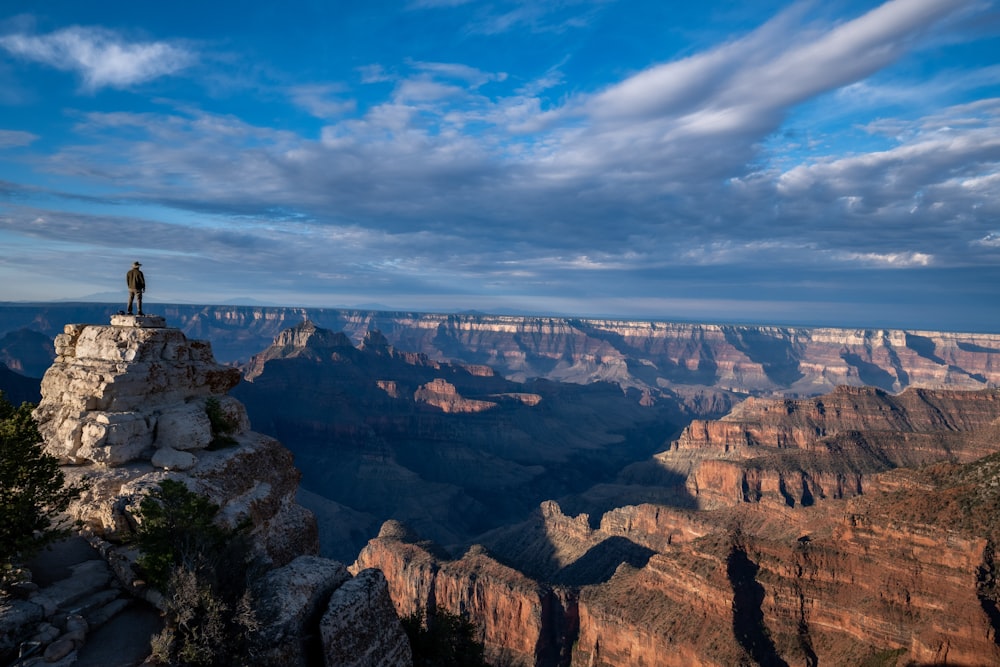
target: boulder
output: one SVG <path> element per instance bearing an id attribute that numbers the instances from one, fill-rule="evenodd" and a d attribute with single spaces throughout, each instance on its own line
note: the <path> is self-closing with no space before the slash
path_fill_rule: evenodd
<path id="1" fill-rule="evenodd" d="M 308 663 L 307 653 L 309 641 L 317 641 L 318 621 L 333 591 L 351 578 L 344 566 L 338 562 L 313 556 L 301 556 L 287 565 L 269 572 L 255 585 L 257 619 L 261 629 L 257 639 L 259 647 L 258 664 L 263 666 L 286 667 L 305 667 Z"/>
<path id="2" fill-rule="evenodd" d="M 399 666 L 412 665 L 412 654 L 408 639 L 395 612 L 386 580 L 381 571 L 374 569 L 367 569 L 358 573 L 356 577 L 342 585 L 333 595 L 320 624 L 325 663 L 329 667 L 374 667 L 389 665 Z"/>
<path id="3" fill-rule="evenodd" d="M 189 452 L 175 450 L 169 447 L 164 447 L 156 450 L 152 457 L 151 462 L 155 467 L 162 468 L 168 470 L 187 471 L 194 467 L 197 462 L 197 458 Z"/>

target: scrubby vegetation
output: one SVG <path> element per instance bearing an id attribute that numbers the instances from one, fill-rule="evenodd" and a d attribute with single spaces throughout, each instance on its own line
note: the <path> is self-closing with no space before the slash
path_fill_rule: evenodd
<path id="1" fill-rule="evenodd" d="M 236 429 L 237 425 L 233 419 L 225 414 L 218 399 L 214 397 L 209 397 L 205 403 L 205 411 L 211 424 L 212 440 L 208 449 L 219 449 L 235 445 L 237 441 L 231 435 Z"/>
<path id="2" fill-rule="evenodd" d="M 483 644 L 476 641 L 476 626 L 467 618 L 439 610 L 425 619 L 423 612 L 418 611 L 401 621 L 410 641 L 413 654 L 414 667 L 489 667 L 485 661 Z"/>
<path id="3" fill-rule="evenodd" d="M 252 664 L 253 636 L 258 627 L 251 602 L 249 583 L 256 572 L 245 525 L 230 530 L 215 523 L 220 508 L 178 481 L 163 480 L 158 488 L 143 499 L 136 513 L 141 522 L 137 532 L 137 542 L 141 555 L 137 562 L 151 584 L 164 592 L 166 599 L 166 628 L 152 641 L 153 657 L 159 665 L 217 667 Z"/>
<path id="4" fill-rule="evenodd" d="M 67 535 L 72 524 L 64 514 L 70 503 L 86 489 L 86 482 L 67 486 L 56 459 L 44 451 L 36 423 L 32 416 L 33 405 L 25 403 L 15 408 L 0 391 L 0 584 L 5 586 L 18 579 L 18 567 L 44 546 Z"/>

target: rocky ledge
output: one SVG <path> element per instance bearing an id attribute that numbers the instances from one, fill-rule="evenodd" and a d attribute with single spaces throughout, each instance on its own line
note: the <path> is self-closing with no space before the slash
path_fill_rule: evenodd
<path id="1" fill-rule="evenodd" d="M 222 516 L 235 523 L 249 516 L 263 553 L 274 565 L 283 565 L 298 555 L 318 552 L 318 540 L 314 517 L 293 501 L 299 478 L 290 454 L 278 441 L 252 431 L 243 405 L 225 394 L 241 380 L 238 370 L 215 363 L 209 343 L 187 340 L 180 330 L 150 325 L 163 318 L 115 316 L 112 321 L 136 320 L 128 325 L 68 325 L 55 342 L 57 358 L 42 380 L 42 399 L 34 414 L 49 453 L 61 459 L 67 479 L 90 478 L 90 489 L 70 510 L 93 533 L 112 540 L 129 530 L 133 520 L 128 510 L 150 488 L 166 478 L 177 479 L 222 507 Z"/>
<path id="2" fill-rule="evenodd" d="M 70 324 L 55 341 L 57 358 L 42 380 L 42 399 L 34 413 L 47 451 L 59 459 L 68 482 L 88 478 L 90 488 L 69 509 L 93 543 L 106 545 L 100 551 L 125 590 L 160 603 L 158 594 L 139 585 L 131 565 L 136 555 L 124 542 L 138 521 L 131 511 L 147 492 L 165 479 L 176 480 L 220 506 L 220 520 L 232 527 L 249 519 L 255 550 L 269 570 L 253 585 L 258 617 L 262 620 L 260 665 L 305 665 L 320 660 L 336 665 L 411 664 L 409 644 L 391 604 L 385 580 L 378 571 L 360 572 L 353 578 L 342 564 L 319 557 L 315 517 L 294 501 L 300 475 L 289 452 L 277 440 L 252 431 L 243 405 L 226 394 L 240 381 L 239 370 L 215 363 L 209 343 L 187 339 L 179 330 L 165 327 L 162 318 L 115 315 L 111 325 Z M 0 663 L 27 642 L 37 641 L 45 615 L 9 617 L 8 605 L 0 604 Z M 21 607 L 42 609 L 46 591 L 33 591 Z M 81 635 L 59 664 L 73 664 Z"/>

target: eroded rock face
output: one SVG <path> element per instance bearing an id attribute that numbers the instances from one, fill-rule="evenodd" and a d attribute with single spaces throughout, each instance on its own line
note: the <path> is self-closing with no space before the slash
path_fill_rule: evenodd
<path id="1" fill-rule="evenodd" d="M 256 643 L 261 647 L 257 665 L 280 667 L 304 667 L 309 664 L 309 641 L 319 642 L 319 621 L 333 592 L 352 578 L 345 567 L 336 561 L 310 556 L 301 556 L 284 567 L 269 571 L 255 587 L 258 598 L 256 609 L 261 631 Z"/>
<path id="2" fill-rule="evenodd" d="M 91 489 L 69 510 L 95 534 L 114 539 L 131 529 L 129 506 L 164 478 L 176 478 L 222 507 L 221 516 L 232 525 L 249 517 L 257 542 L 267 559 L 280 565 L 297 556 L 319 551 L 314 517 L 294 502 L 299 476 L 289 452 L 276 440 L 251 431 L 243 404 L 225 394 L 240 381 L 239 371 L 216 363 L 208 343 L 188 340 L 179 330 L 163 327 L 161 318 L 115 317 L 113 325 L 68 325 L 56 341 L 56 359 L 42 380 L 42 399 L 34 413 L 48 452 L 61 460 L 68 480 L 89 477 Z M 215 432 L 208 413 L 212 401 L 228 433 Z M 225 446 L 211 447 L 217 436 L 228 436 Z"/>
<path id="3" fill-rule="evenodd" d="M 655 458 L 656 467 L 671 466 L 698 502 L 682 507 L 645 503 L 611 509 L 596 524 L 587 515 L 567 516 L 556 503 L 546 501 L 529 521 L 481 536 L 486 550 L 474 548 L 460 558 L 440 557 L 413 535 L 391 526 L 365 548 L 354 567 L 381 567 L 385 572 L 398 610 L 434 606 L 470 616 L 493 655 L 517 665 L 680 665 L 788 664 L 851 666 L 879 660 L 925 664 L 1000 665 L 1000 622 L 993 611 L 1000 606 L 1000 578 L 995 546 L 1000 539 L 996 510 L 1000 499 L 1000 416 L 997 391 L 910 391 L 896 397 L 873 389 L 843 389 L 817 399 L 752 401 L 719 422 L 704 422 L 695 435 Z"/>
<path id="4" fill-rule="evenodd" d="M 474 546 L 461 558 L 452 561 L 432 544 L 418 541 L 416 536 L 388 521 L 379 535 L 365 547 L 349 570 L 359 573 L 373 567 L 384 573 L 392 601 L 399 616 L 405 617 L 417 612 L 440 610 L 472 619 L 475 623 L 489 663 L 518 666 L 555 664 L 560 651 L 566 648 L 558 638 L 566 621 L 567 597 L 551 587 L 539 584 L 518 571 L 495 560 L 482 547 Z"/>
<path id="5" fill-rule="evenodd" d="M 437 378 L 418 388 L 414 394 L 415 401 L 425 403 L 439 408 L 446 413 L 468 413 L 481 412 L 496 407 L 496 402 L 468 399 L 459 395 L 454 385 L 441 378 Z"/>
<path id="6" fill-rule="evenodd" d="M 384 575 L 377 569 L 365 569 L 337 589 L 330 599 L 329 605 L 320 622 L 320 629 L 324 653 L 324 664 L 328 667 L 379 667 L 385 665 L 401 666 L 412 664 L 412 655 L 408 639 L 395 612 Z"/>
<path id="7" fill-rule="evenodd" d="M 785 400 L 749 398 L 718 421 L 694 420 L 666 452 L 656 455 L 658 464 L 687 476 L 687 488 L 703 507 L 744 502 L 770 502 L 792 506 L 809 505 L 827 499 L 844 499 L 864 494 L 870 478 L 891 468 L 914 467 L 940 461 L 970 462 L 996 451 L 996 444 L 977 434 L 1000 418 L 1000 390 L 963 391 L 910 388 L 897 396 L 871 387 L 844 387 L 825 395 L 809 399 Z"/>

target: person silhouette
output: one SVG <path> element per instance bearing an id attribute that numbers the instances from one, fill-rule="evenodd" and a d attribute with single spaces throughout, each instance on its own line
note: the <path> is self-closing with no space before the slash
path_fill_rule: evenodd
<path id="1" fill-rule="evenodd" d="M 145 288 L 145 281 L 143 272 L 140 270 L 141 264 L 136 260 L 132 266 L 131 270 L 127 273 L 126 280 L 129 291 L 129 295 L 127 309 L 127 314 L 133 314 L 133 302 L 137 300 L 138 312 L 139 317 L 144 315 L 142 301 Z"/>

